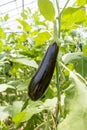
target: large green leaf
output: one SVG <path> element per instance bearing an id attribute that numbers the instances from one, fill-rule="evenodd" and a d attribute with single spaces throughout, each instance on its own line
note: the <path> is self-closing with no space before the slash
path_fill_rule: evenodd
<path id="1" fill-rule="evenodd" d="M 61 29 L 64 30 L 73 29 L 78 27 L 78 24 L 82 24 L 86 19 L 86 13 L 85 9 L 81 8 L 77 8 L 69 7 L 65 9 L 62 15 L 62 24 Z"/>
<path id="2" fill-rule="evenodd" d="M 77 61 L 79 58 L 80 60 L 82 56 L 82 52 L 75 52 L 73 53 L 69 53 L 65 54 L 62 58 L 62 60 L 65 64 L 69 64 L 69 63 Z"/>
<path id="3" fill-rule="evenodd" d="M 38 6 L 41 13 L 46 19 L 50 21 L 54 21 L 55 17 L 55 10 L 53 4 L 50 0 L 38 0 Z"/>
<path id="4" fill-rule="evenodd" d="M 76 3 L 80 6 L 85 6 L 83 5 L 87 4 L 87 0 L 76 0 Z"/>
<path id="5" fill-rule="evenodd" d="M 28 120 L 35 114 L 42 112 L 44 110 L 50 110 L 55 108 L 57 102 L 57 98 L 56 97 L 52 99 L 47 99 L 44 103 L 40 101 L 35 101 L 37 102 L 30 101 L 29 104 L 25 110 L 19 113 L 13 117 L 13 122 L 14 120 L 15 124 L 19 124 L 20 123 Z"/>
<path id="6" fill-rule="evenodd" d="M 58 126 L 58 130 L 87 130 L 87 122 L 86 124 L 87 118 L 87 88 L 86 84 L 83 79 L 79 76 L 74 74 L 75 73 L 70 72 L 70 77 L 72 81 L 72 87 L 66 91 L 65 103 L 66 113 L 67 113 L 66 117 Z"/>
<path id="7" fill-rule="evenodd" d="M 65 54 L 62 58 L 62 61 L 66 64 L 68 64 L 73 63 L 75 68 L 77 72 L 81 74 L 82 76 L 86 77 L 87 75 L 87 57 L 84 56 L 82 52 L 75 52 L 73 53 L 69 53 Z M 87 51 L 85 47 L 84 50 L 85 48 L 84 53 L 86 56 L 86 51 Z"/>

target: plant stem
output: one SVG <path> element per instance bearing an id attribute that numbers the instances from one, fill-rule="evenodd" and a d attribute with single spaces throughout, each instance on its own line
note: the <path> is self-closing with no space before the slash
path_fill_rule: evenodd
<path id="1" fill-rule="evenodd" d="M 58 38 L 60 38 L 61 26 L 61 18 L 60 11 L 59 4 L 58 0 L 56 0 L 57 9 L 58 13 Z"/>
<path id="2" fill-rule="evenodd" d="M 56 64 L 56 80 L 57 84 L 56 82 L 57 92 L 57 97 L 58 97 L 57 101 L 56 114 L 56 127 L 59 122 L 58 117 L 58 116 L 60 112 L 60 104 L 61 100 L 60 91 L 59 78 L 59 65 L 57 61 Z M 58 36 L 56 36 L 60 39 L 61 25 L 61 18 L 59 5 L 58 0 L 56 0 L 57 9 L 58 13 L 58 28 L 57 33 L 58 31 Z"/>
<path id="3" fill-rule="evenodd" d="M 60 97 L 60 92 L 59 79 L 59 70 L 58 72 L 59 68 L 58 62 L 56 62 L 56 78 L 57 84 L 56 82 L 57 92 L 57 98 L 58 96 L 57 102 L 56 115 L 56 126 L 59 121 L 58 120 L 59 108 L 60 104 L 59 106 L 61 98 Z"/>
<path id="4" fill-rule="evenodd" d="M 61 94 L 60 89 L 59 76 L 60 68 L 58 62 L 56 62 L 56 78 L 57 84 L 56 82 L 57 91 L 57 95 L 58 99 L 57 102 L 56 115 L 56 126 L 58 122 L 59 124 L 58 116 L 60 112 L 61 117 L 62 116 L 62 112 L 61 101 Z M 58 0 L 56 0 L 56 4 L 58 13 L 58 30 L 56 30 L 54 27 L 54 32 L 57 31 L 58 33 L 58 35 L 59 36 L 54 36 L 59 38 L 57 39 L 60 39 L 61 27 L 61 16 L 66 7 L 70 0 L 66 0 L 68 1 L 66 2 L 64 7 L 60 13 L 60 9 Z M 57 35 L 57 33 L 55 33 L 56 35 Z M 56 24 L 55 22 L 54 25 Z"/>
<path id="5" fill-rule="evenodd" d="M 67 0 L 67 1 L 64 6 L 60 14 L 62 14 L 68 4 L 70 0 Z"/>

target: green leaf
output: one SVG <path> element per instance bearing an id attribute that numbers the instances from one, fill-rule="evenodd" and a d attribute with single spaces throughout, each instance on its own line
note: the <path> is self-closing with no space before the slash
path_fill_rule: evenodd
<path id="1" fill-rule="evenodd" d="M 37 63 L 33 60 L 31 60 L 27 58 L 16 58 L 11 61 L 15 62 L 28 66 L 36 68 L 38 68 L 38 67 Z"/>
<path id="2" fill-rule="evenodd" d="M 50 110 L 54 108 L 55 108 L 57 102 L 57 98 L 52 98 L 54 99 L 47 99 L 44 103 L 40 101 L 35 101 L 37 102 L 30 101 L 28 106 L 27 107 L 24 111 L 19 113 L 13 117 L 13 119 L 14 123 L 18 124 L 25 121 L 29 120 L 33 115 L 41 112 L 44 110 Z"/>
<path id="3" fill-rule="evenodd" d="M 46 19 L 53 22 L 55 18 L 55 10 L 53 4 L 50 0 L 38 0 L 38 6 L 41 13 Z"/>
<path id="4" fill-rule="evenodd" d="M 23 82 L 21 81 L 19 85 L 16 86 L 17 90 L 18 91 L 22 91 L 27 89 L 29 82 L 29 80 L 27 84 L 27 82 Z"/>
<path id="5" fill-rule="evenodd" d="M 87 122 L 87 87 L 85 82 L 84 82 L 82 77 L 71 72 L 70 73 L 70 78 L 72 81 L 72 87 L 68 86 L 71 87 L 66 91 L 65 104 L 66 113 L 66 117 L 58 126 L 58 130 L 80 130 L 78 129 L 83 130 L 87 130 L 87 125 L 86 120 Z"/>
<path id="6" fill-rule="evenodd" d="M 77 60 L 82 58 L 82 52 L 75 52 L 73 53 L 69 53 L 65 54 L 62 58 L 62 61 L 66 64 L 68 64 L 74 61 L 74 62 L 77 61 Z"/>
<path id="7" fill-rule="evenodd" d="M 68 64 L 73 63 L 75 68 L 77 72 L 81 74 L 82 76 L 86 77 L 87 75 L 87 57 L 85 56 L 84 55 L 82 52 L 76 52 L 72 53 L 68 53 L 66 54 L 62 57 L 62 61 L 66 64 Z M 82 49 L 85 51 L 84 53 L 86 53 L 87 50 Z"/>
<path id="8" fill-rule="evenodd" d="M 6 109 L 6 106 L 0 106 L 0 121 L 2 121 L 8 118 L 9 114 L 8 111 L 4 110 Z"/>
<path id="9" fill-rule="evenodd" d="M 83 5 L 87 4 L 87 0 L 76 0 L 77 5 L 80 6 L 85 6 Z"/>
<path id="10" fill-rule="evenodd" d="M 45 31 L 46 32 L 42 32 L 38 33 L 38 34 L 34 39 L 37 44 L 42 44 L 48 40 L 49 40 L 51 36 L 49 32 Z"/>
<path id="11" fill-rule="evenodd" d="M 3 29 L 0 27 L 0 40 L 2 38 L 3 40 L 6 36 L 6 35 Z"/>
<path id="12" fill-rule="evenodd" d="M 18 113 L 17 115 L 12 118 L 14 119 L 12 119 L 15 124 L 18 125 L 18 123 L 22 122 L 23 117 L 25 116 L 26 112 L 23 111 L 23 112 Z"/>
<path id="13" fill-rule="evenodd" d="M 4 17 L 4 19 L 6 22 L 9 18 L 9 15 L 7 13 Z"/>
<path id="14" fill-rule="evenodd" d="M 6 91 L 8 88 L 13 89 L 14 89 L 14 87 L 10 85 L 6 84 L 0 84 L 0 92 Z"/>
<path id="15" fill-rule="evenodd" d="M 10 109 L 10 113 L 12 117 L 13 117 L 20 112 L 21 112 L 22 107 L 23 105 L 23 101 L 16 101 L 12 103 L 14 104 L 12 105 L 11 105 Z"/>
<path id="16" fill-rule="evenodd" d="M 26 42 L 26 40 L 28 36 L 28 35 L 23 33 L 22 35 L 18 36 L 17 41 L 20 43 Z"/>
<path id="17" fill-rule="evenodd" d="M 31 27 L 26 21 L 18 19 L 17 20 L 22 26 L 25 31 L 28 32 L 31 30 Z"/>
<path id="18" fill-rule="evenodd" d="M 64 30 L 69 30 L 70 28 L 70 30 L 78 27 L 78 25 L 82 24 L 86 19 L 87 15 L 86 17 L 86 13 L 85 9 L 81 8 L 75 8 L 69 7 L 65 9 L 62 15 L 62 21 L 61 19 L 62 23 L 61 29 Z"/>
<path id="19" fill-rule="evenodd" d="M 21 14 L 21 15 L 23 19 L 27 19 L 27 13 L 26 15 L 23 11 Z"/>

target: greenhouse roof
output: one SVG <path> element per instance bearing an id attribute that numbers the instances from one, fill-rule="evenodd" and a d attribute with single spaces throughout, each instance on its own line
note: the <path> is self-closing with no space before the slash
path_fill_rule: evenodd
<path id="1" fill-rule="evenodd" d="M 0 26 L 3 27 L 6 32 L 9 32 L 9 30 L 6 30 L 7 27 L 8 28 L 10 27 L 12 32 L 17 32 L 18 30 L 17 25 L 18 27 L 18 23 L 16 19 L 19 18 L 20 18 L 22 11 L 27 9 L 28 8 L 30 9 L 32 13 L 36 11 L 37 9 L 37 0 L 0 0 Z M 63 7 L 67 0 L 60 0 L 60 7 Z M 70 3 L 71 4 L 76 0 L 71 0 Z M 52 1 L 55 3 L 55 0 Z"/>
<path id="2" fill-rule="evenodd" d="M 8 27 L 9 27 L 13 30 L 11 31 L 17 31 L 17 24 L 18 24 L 16 20 L 16 18 L 20 18 L 20 15 L 22 11 L 28 8 L 30 8 L 32 12 L 36 10 L 37 6 L 36 0 L 0 0 L 0 27 L 1 25 L 4 29 Z M 7 18 L 9 20 L 6 20 Z M 3 20 L 4 18 L 5 20 Z"/>

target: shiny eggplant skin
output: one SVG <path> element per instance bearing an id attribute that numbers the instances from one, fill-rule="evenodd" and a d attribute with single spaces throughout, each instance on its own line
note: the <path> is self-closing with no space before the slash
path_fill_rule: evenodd
<path id="1" fill-rule="evenodd" d="M 51 80 L 54 70 L 56 62 L 57 56 L 59 49 L 59 47 L 58 47 L 56 42 L 53 43 L 53 44 L 49 46 L 46 52 L 44 57 L 43 58 L 41 63 L 37 71 L 31 80 L 31 81 L 28 88 L 28 94 L 31 99 L 35 101 L 36 100 L 38 100 L 41 96 L 42 98 L 42 96 L 46 90 Z"/>

